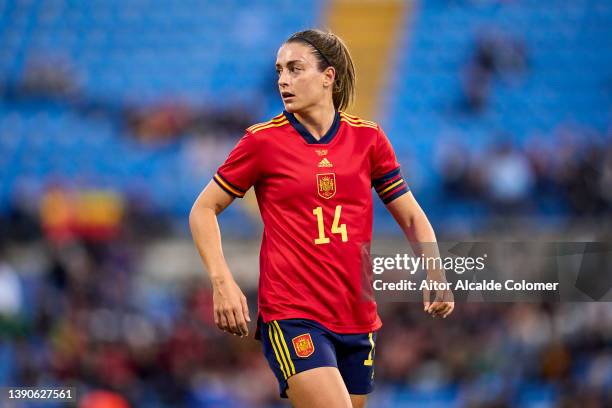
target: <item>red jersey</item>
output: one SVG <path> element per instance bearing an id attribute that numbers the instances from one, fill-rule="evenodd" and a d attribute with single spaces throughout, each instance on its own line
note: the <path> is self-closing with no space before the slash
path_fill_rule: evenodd
<path id="1" fill-rule="evenodd" d="M 362 333 L 376 330 L 382 325 L 377 312 L 371 285 L 370 245 L 372 233 L 372 186 L 386 204 L 408 191 L 390 142 L 378 124 L 338 111 L 330 130 L 317 141 L 292 113 L 284 112 L 268 122 L 250 126 L 213 178 L 231 196 L 242 197 L 250 187 L 254 187 L 264 226 L 260 255 L 260 274 L 258 299 L 259 313 L 264 321 L 298 318 L 315 320 L 336 333 Z"/>

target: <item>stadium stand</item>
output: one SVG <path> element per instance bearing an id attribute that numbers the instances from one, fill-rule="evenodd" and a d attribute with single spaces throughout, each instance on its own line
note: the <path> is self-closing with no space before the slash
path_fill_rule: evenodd
<path id="1" fill-rule="evenodd" d="M 252 123 L 266 114 L 263 88 L 270 87 L 273 93 L 273 62 L 278 44 L 297 28 L 312 26 L 319 20 L 321 2 L 309 1 L 298 9 L 289 1 L 254 1 L 245 10 L 238 1 L 181 1 L 95 1 L 89 2 L 54 0 L 49 1 L 4 1 L 0 3 L 3 45 L 0 56 L 0 70 L 5 97 L 0 105 L 0 120 L 2 157 L 0 202 L 5 209 L 17 186 L 26 183 L 32 189 L 42 189 L 49 178 L 66 181 L 77 176 L 82 182 L 125 190 L 128 186 L 146 178 L 147 190 L 152 200 L 167 213 L 179 216 L 187 212 L 196 195 L 210 178 L 212 168 L 219 164 L 243 129 L 236 129 L 232 140 L 225 143 L 200 174 L 193 175 L 184 158 L 193 145 L 182 139 L 170 145 L 147 147 L 135 142 L 125 135 L 120 116 L 132 106 L 147 106 L 167 100 L 175 100 L 216 111 L 243 106 L 250 111 Z M 23 97 L 23 82 L 39 86 L 35 90 L 52 94 L 36 98 Z M 230 210 L 240 217 L 240 211 Z"/>
<path id="2" fill-rule="evenodd" d="M 0 385 L 75 385 L 92 401 L 127 400 L 133 407 L 280 407 L 275 383 L 255 341 L 242 342 L 219 331 L 212 320 L 211 296 L 191 242 L 181 233 L 193 200 L 240 135 L 243 122 L 264 120 L 280 111 L 272 63 L 278 44 L 293 31 L 323 24 L 325 1 L 252 0 L 247 9 L 240 0 L 0 0 Z M 612 194 L 612 150 L 610 140 L 612 41 L 612 2 L 592 0 L 554 1 L 420 0 L 408 9 L 391 57 L 377 117 L 394 144 L 405 176 L 440 235 L 480 230 L 499 239 L 517 239 L 486 223 L 488 216 L 529 215 L 523 234 L 547 225 L 594 216 L 597 227 L 608 234 Z M 581 407 L 612 406 L 611 311 L 608 303 L 587 302 L 578 304 L 462 304 L 448 321 L 428 319 L 415 304 L 383 304 L 380 311 L 384 322 L 376 358 L 377 390 L 370 401 L 372 407 Z M 251 302 L 255 297 L 256 225 L 241 207 L 232 205 L 220 219 L 226 256 Z M 69 218 L 71 190 L 80 190 L 82 202 L 97 196 L 117 213 L 127 214 L 120 231 L 95 208 L 76 227 L 98 229 L 76 238 Z M 399 229 L 380 203 L 376 204 L 376 233 L 397 246 Z M 580 239 L 597 239 L 597 231 L 590 224 L 579 233 Z M 227 115 L 214 129 L 200 124 Z M 110 241 L 97 240 L 100 234 L 120 234 Z M 180 228 L 165 225 L 166 218 L 178 220 Z"/>

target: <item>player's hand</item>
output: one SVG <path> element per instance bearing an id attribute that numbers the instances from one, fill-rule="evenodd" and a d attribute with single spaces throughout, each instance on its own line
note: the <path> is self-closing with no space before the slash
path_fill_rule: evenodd
<path id="1" fill-rule="evenodd" d="M 454 296 L 451 290 L 437 290 L 433 301 L 431 301 L 431 294 L 429 289 L 425 289 L 423 292 L 424 300 L 424 311 L 434 317 L 440 317 L 445 318 L 453 312 L 454 308 Z"/>
<path id="2" fill-rule="evenodd" d="M 214 322 L 222 330 L 243 337 L 248 335 L 248 327 L 247 322 L 251 322 L 248 308 L 247 299 L 234 280 L 230 277 L 213 283 Z"/>

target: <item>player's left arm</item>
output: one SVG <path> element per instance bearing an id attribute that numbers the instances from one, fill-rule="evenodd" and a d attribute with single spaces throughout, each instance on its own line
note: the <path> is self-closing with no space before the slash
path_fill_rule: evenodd
<path id="1" fill-rule="evenodd" d="M 408 191 L 387 204 L 386 207 L 401 228 L 409 242 L 416 256 L 423 254 L 427 257 L 439 257 L 439 252 L 435 233 L 427 217 L 411 192 Z M 454 308 L 454 300 L 452 291 L 448 290 L 444 291 L 437 291 L 433 302 L 430 301 L 430 294 L 427 289 L 424 293 L 424 308 L 425 312 L 430 313 L 433 317 L 440 316 L 444 318 L 451 314 Z M 427 279 L 442 282 L 446 282 L 444 270 L 427 270 Z"/>

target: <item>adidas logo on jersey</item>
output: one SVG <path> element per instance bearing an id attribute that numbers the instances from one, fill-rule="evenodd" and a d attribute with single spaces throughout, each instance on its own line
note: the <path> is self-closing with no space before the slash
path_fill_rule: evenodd
<path id="1" fill-rule="evenodd" d="M 324 158 L 319 162 L 318 167 L 333 167 L 332 163 L 326 158 Z"/>

